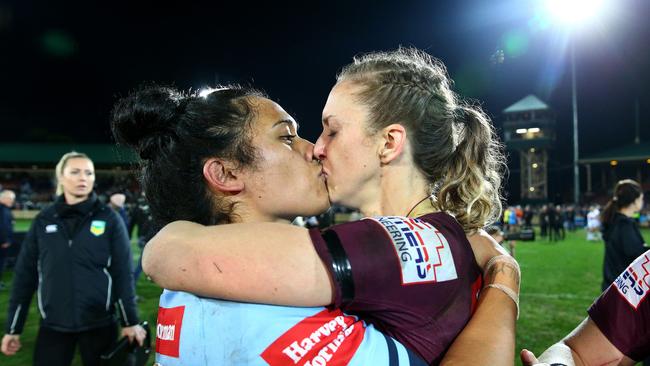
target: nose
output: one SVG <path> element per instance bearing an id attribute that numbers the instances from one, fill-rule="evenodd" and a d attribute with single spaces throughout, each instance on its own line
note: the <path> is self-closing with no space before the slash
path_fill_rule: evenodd
<path id="1" fill-rule="evenodd" d="M 321 134 L 314 145 L 313 152 L 314 158 L 319 159 L 317 160 L 322 160 L 326 157 L 324 140 Z"/>
<path id="2" fill-rule="evenodd" d="M 304 146 L 303 149 L 303 153 L 306 161 L 311 161 L 315 159 L 314 152 L 314 144 L 307 140 L 302 140 Z"/>

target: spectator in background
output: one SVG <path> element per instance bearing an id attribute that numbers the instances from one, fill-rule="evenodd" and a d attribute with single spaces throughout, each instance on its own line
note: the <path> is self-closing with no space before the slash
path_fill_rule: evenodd
<path id="1" fill-rule="evenodd" d="M 516 216 L 517 224 L 518 226 L 522 225 L 524 221 L 523 222 L 524 216 L 524 212 L 521 206 L 519 205 L 517 205 L 514 210 Z"/>
<path id="2" fill-rule="evenodd" d="M 548 224 L 548 233 L 550 241 L 556 241 L 559 239 L 558 236 L 559 233 L 556 231 L 556 227 L 558 224 L 559 217 L 554 205 L 550 204 L 549 203 L 547 212 Z"/>
<path id="3" fill-rule="evenodd" d="M 131 219 L 128 232 L 130 237 L 132 238 L 136 225 L 138 229 L 138 246 L 141 250 L 141 253 L 148 241 L 156 234 L 157 230 L 151 213 L 149 204 L 146 199 L 144 192 L 138 199 L 136 204 L 131 211 L 130 216 Z M 142 270 L 142 257 L 140 253 L 140 257 L 134 273 L 134 289 Z"/>
<path id="4" fill-rule="evenodd" d="M 602 290 L 608 287 L 624 269 L 646 250 L 644 240 L 635 221 L 632 217 L 643 207 L 643 193 L 639 184 L 635 180 L 627 179 L 618 182 L 615 187 L 613 196 L 603 210 L 601 217 L 603 237 L 605 244 L 605 254 L 603 268 L 603 277 Z"/>
<path id="5" fill-rule="evenodd" d="M 543 205 L 539 213 L 540 231 L 540 236 L 545 239 L 548 235 L 549 218 L 548 211 L 548 205 Z"/>
<path id="6" fill-rule="evenodd" d="M 601 224 L 600 217 L 601 213 L 598 205 L 593 205 L 587 215 L 587 241 L 598 241 L 602 240 L 601 229 Z"/>
<path id="7" fill-rule="evenodd" d="M 0 349 L 6 356 L 14 355 L 21 347 L 20 338 L 34 292 L 37 291 L 38 307 L 42 318 L 34 349 L 34 365 L 70 365 L 78 344 L 84 365 L 98 365 L 100 355 L 107 350 L 116 339 L 118 331 L 115 316 L 115 303 L 119 308 L 123 323 L 122 334 L 142 344 L 146 334 L 143 328 L 139 326 L 133 291 L 131 254 L 126 229 L 117 214 L 99 201 L 93 191 L 95 179 L 93 162 L 83 153 L 71 152 L 64 155 L 56 166 L 57 198 L 54 204 L 46 208 L 36 216 L 25 239 L 16 264 L 13 288 L 9 303 L 6 330 Z"/>
<path id="8" fill-rule="evenodd" d="M 515 216 L 515 219 L 512 221 L 516 221 L 516 217 L 512 207 L 509 206 L 503 210 L 503 225 L 504 231 L 508 232 L 510 230 L 511 220 L 511 216 Z"/>
<path id="9" fill-rule="evenodd" d="M 108 205 L 115 211 L 117 212 L 123 221 L 125 227 L 129 227 L 129 218 L 126 211 L 125 207 L 126 197 L 123 193 L 115 193 L 110 196 Z"/>
<path id="10" fill-rule="evenodd" d="M 566 212 L 566 216 L 567 228 L 570 232 L 574 232 L 576 227 L 575 222 L 576 215 L 575 208 L 573 205 L 567 207 Z"/>
<path id="11" fill-rule="evenodd" d="M 524 209 L 523 220 L 523 227 L 526 229 L 531 229 L 532 227 L 532 222 L 534 214 L 534 212 L 531 207 L 530 205 L 526 205 Z"/>
<path id="12" fill-rule="evenodd" d="M 555 234 L 556 240 L 564 240 L 566 233 L 564 230 L 564 228 L 566 221 L 566 215 L 562 206 L 556 204 L 555 209 L 555 224 L 553 228 Z"/>
<path id="13" fill-rule="evenodd" d="M 14 204 L 16 196 L 14 192 L 10 190 L 3 190 L 0 194 L 0 290 L 4 290 L 5 285 L 2 281 L 2 277 L 7 249 L 13 244 L 13 231 L 14 219 L 11 210 Z"/>

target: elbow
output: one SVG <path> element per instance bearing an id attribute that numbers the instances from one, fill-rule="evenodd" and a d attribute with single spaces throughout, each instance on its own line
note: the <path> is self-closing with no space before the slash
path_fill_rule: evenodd
<path id="1" fill-rule="evenodd" d="M 143 272 L 147 274 L 155 283 L 164 288 L 172 288 L 174 276 L 171 271 L 175 264 L 179 254 L 174 243 L 178 243 L 177 237 L 179 236 L 177 232 L 175 223 L 171 223 L 166 226 L 155 235 L 146 245 L 142 253 L 142 264 Z"/>

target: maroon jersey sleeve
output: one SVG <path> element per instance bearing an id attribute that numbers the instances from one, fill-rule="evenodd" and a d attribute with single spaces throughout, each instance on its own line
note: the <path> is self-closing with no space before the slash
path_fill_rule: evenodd
<path id="1" fill-rule="evenodd" d="M 650 250 L 636 259 L 605 291 L 592 305 L 588 311 L 590 317 L 606 337 L 624 354 L 632 359 L 639 361 L 650 355 L 650 295 Z"/>
<path id="2" fill-rule="evenodd" d="M 476 264 L 471 248 L 460 225 L 451 216 L 444 214 L 430 214 L 417 219 L 401 217 L 377 217 L 335 226 L 325 231 L 311 230 L 310 235 L 317 251 L 329 268 L 336 285 L 334 306 L 356 315 L 397 339 L 418 353 L 430 363 L 438 359 L 470 318 L 476 293 L 480 287 L 480 270 Z"/>

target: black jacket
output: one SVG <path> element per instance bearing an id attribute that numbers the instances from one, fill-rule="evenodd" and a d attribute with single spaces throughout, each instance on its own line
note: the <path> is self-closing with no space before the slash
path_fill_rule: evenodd
<path id="1" fill-rule="evenodd" d="M 93 193 L 88 200 L 73 206 L 66 205 L 61 195 L 53 205 L 46 208 L 38 214 L 25 238 L 16 264 L 14 282 L 9 307 L 6 330 L 6 334 L 21 334 L 24 325 L 33 293 L 37 291 L 38 306 L 42 319 L 42 325 L 58 331 L 77 332 L 109 325 L 115 321 L 115 307 L 119 311 L 123 326 L 131 326 L 138 323 L 134 294 L 130 245 L 124 224 L 115 212 L 98 200 Z"/>
<path id="2" fill-rule="evenodd" d="M 13 244 L 13 231 L 14 219 L 10 208 L 0 203 L 0 244 L 8 243 Z"/>
<path id="3" fill-rule="evenodd" d="M 605 223 L 603 226 L 603 238 L 605 242 L 605 252 L 603 270 L 603 281 L 602 286 L 605 290 L 633 261 L 647 250 L 644 246 L 644 240 L 635 221 L 632 219 L 620 213 L 616 213 L 611 223 Z"/>

